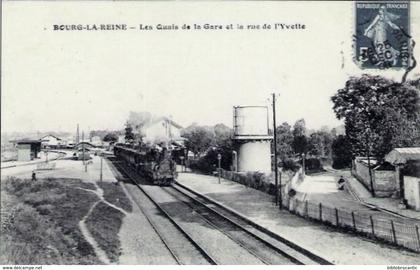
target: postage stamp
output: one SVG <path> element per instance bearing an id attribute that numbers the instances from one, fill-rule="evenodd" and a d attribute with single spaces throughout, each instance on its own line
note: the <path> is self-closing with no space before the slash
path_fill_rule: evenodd
<path id="1" fill-rule="evenodd" d="M 355 52 L 357 64 L 362 68 L 374 69 L 399 68 L 403 69 L 409 67 L 410 63 L 411 46 L 410 42 L 411 38 L 410 33 L 410 3 L 399 1 L 374 2 L 370 1 L 359 1 L 355 3 L 356 7 L 355 26 Z"/>

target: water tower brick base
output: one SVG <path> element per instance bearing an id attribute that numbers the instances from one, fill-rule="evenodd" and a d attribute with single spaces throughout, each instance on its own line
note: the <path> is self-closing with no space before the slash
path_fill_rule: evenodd
<path id="1" fill-rule="evenodd" d="M 270 140 L 263 140 L 261 141 L 250 141 L 244 142 L 239 146 L 238 161 L 238 171 L 244 171 L 242 172 L 251 171 L 258 171 L 268 173 L 271 171 L 271 155 Z"/>

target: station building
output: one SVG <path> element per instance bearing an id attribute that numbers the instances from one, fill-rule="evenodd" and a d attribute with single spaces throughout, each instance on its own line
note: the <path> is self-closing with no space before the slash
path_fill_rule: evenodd
<path id="1" fill-rule="evenodd" d="M 41 144 L 42 148 L 47 148 L 56 149 L 62 146 L 64 146 L 65 142 L 62 141 L 62 139 L 57 137 L 58 136 L 51 135 L 47 135 L 41 138 Z"/>
<path id="2" fill-rule="evenodd" d="M 406 200 L 408 206 L 420 212 L 420 147 L 408 147 L 406 148 L 395 148 L 389 153 L 385 156 L 385 160 L 390 163 L 395 167 L 395 178 L 396 187 L 402 199 Z"/>
<path id="3" fill-rule="evenodd" d="M 36 140 L 25 139 L 21 140 L 12 141 L 16 146 L 18 155 L 17 160 L 20 161 L 29 161 L 38 158 L 38 154 L 41 150 L 41 140 Z"/>
<path id="4" fill-rule="evenodd" d="M 142 129 L 145 136 L 143 140 L 152 142 L 157 140 L 158 141 L 169 141 L 169 140 L 173 141 L 182 140 L 180 135 L 182 126 L 178 124 L 169 118 L 167 117 L 160 117 L 146 124 Z"/>

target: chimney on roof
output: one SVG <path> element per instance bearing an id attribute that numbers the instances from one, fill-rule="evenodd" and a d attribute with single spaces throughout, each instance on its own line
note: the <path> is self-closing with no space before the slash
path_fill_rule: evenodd
<path id="1" fill-rule="evenodd" d="M 76 144 L 78 144 L 80 141 L 79 124 L 77 124 L 76 140 Z"/>

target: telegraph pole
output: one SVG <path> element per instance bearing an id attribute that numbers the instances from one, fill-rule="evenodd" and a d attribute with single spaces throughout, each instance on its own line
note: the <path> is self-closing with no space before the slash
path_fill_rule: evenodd
<path id="1" fill-rule="evenodd" d="M 100 159 L 100 180 L 102 183 L 103 177 L 103 157 L 101 154 Z"/>
<path id="2" fill-rule="evenodd" d="M 278 164 L 277 149 L 277 145 L 276 124 L 276 98 L 275 93 L 272 93 L 272 97 L 273 117 L 273 130 L 274 140 L 273 144 L 274 150 L 274 164 L 275 184 L 275 202 L 277 206 L 280 198 L 280 202 L 279 207 L 281 210 L 282 206 L 282 195 L 280 190 L 280 195 L 279 192 L 278 169 L 277 163 Z M 281 184 L 280 182 L 280 186 L 281 188 Z"/>
<path id="3" fill-rule="evenodd" d="M 221 159 L 222 157 L 220 153 L 217 155 L 218 163 L 218 182 L 220 185 L 221 181 Z"/>
<path id="4" fill-rule="evenodd" d="M 366 133 L 366 149 L 368 165 L 368 169 L 370 181 L 370 185 L 371 189 L 372 197 L 375 197 L 375 192 L 373 183 L 373 179 L 371 167 L 370 155 L 370 138 L 369 140 L 370 133 Z M 370 129 L 369 130 L 370 132 Z"/>
<path id="5" fill-rule="evenodd" d="M 85 161 L 85 152 L 84 137 L 84 131 L 82 131 L 82 156 L 83 164 L 85 168 L 85 172 L 87 172 L 87 163 Z"/>

